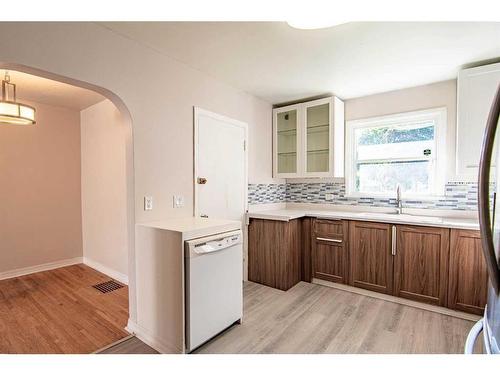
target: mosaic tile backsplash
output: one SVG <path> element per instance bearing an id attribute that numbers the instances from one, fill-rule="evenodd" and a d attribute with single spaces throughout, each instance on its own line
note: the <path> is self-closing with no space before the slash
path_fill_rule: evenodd
<path id="1" fill-rule="evenodd" d="M 282 184 L 249 184 L 248 189 L 248 194 L 249 204 L 280 203 L 314 203 L 329 204 L 362 205 L 376 207 L 395 207 L 396 203 L 394 198 L 379 198 L 369 197 L 353 198 L 345 196 L 345 184 L 342 182 L 322 182 L 300 183 L 289 182 Z M 445 185 L 445 196 L 436 199 L 420 200 L 409 199 L 405 200 L 403 195 L 403 207 L 412 208 L 437 209 L 464 210 L 477 210 L 477 191 L 478 187 L 477 183 L 451 182 Z M 325 194 L 333 194 L 333 200 L 326 200 Z"/>

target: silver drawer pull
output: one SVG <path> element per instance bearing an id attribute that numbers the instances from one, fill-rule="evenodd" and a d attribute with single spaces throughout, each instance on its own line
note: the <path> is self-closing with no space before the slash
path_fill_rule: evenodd
<path id="1" fill-rule="evenodd" d="M 342 240 L 338 239 L 332 239 L 320 237 L 318 237 L 315 239 L 322 241 L 332 242 L 337 243 L 342 243 Z"/>

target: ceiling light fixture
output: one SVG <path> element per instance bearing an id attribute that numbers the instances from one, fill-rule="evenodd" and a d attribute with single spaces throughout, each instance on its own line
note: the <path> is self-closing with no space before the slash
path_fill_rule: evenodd
<path id="1" fill-rule="evenodd" d="M 287 23 L 290 27 L 303 30 L 308 30 L 321 29 L 333 27 L 342 24 L 347 23 L 347 22 L 331 20 L 332 19 L 325 19 L 312 18 L 308 19 L 299 19 L 295 20 L 287 21 Z"/>
<path id="2" fill-rule="evenodd" d="M 6 70 L 4 80 L 2 80 L 2 97 L 0 101 L 0 123 L 3 124 L 26 125 L 31 125 L 36 123 L 35 118 L 35 108 L 25 104 L 17 102 L 16 97 L 16 85 L 10 82 L 10 76 Z"/>

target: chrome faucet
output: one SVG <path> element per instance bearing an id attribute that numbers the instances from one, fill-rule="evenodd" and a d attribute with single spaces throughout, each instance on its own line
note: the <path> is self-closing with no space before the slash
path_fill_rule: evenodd
<path id="1" fill-rule="evenodd" d="M 396 189 L 396 213 L 398 214 L 402 214 L 402 208 L 401 191 L 401 187 L 399 183 L 398 182 Z"/>

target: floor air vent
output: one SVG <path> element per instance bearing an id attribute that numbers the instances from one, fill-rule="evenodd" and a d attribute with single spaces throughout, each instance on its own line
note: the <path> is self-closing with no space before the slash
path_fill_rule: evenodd
<path id="1" fill-rule="evenodd" d="M 105 282 L 94 285 L 92 287 L 98 290 L 102 293 L 108 293 L 113 291 L 125 287 L 114 280 L 110 280 Z"/>

